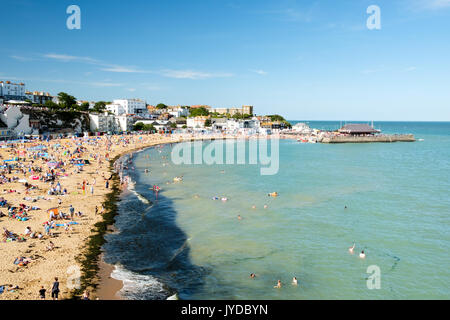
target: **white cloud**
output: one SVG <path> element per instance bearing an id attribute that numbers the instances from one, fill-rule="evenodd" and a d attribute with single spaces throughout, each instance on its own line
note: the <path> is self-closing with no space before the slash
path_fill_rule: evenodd
<path id="1" fill-rule="evenodd" d="M 266 71 L 262 70 L 249 70 L 252 72 L 256 73 L 260 75 L 266 75 L 267 73 Z"/>
<path id="2" fill-rule="evenodd" d="M 415 11 L 428 10 L 438 10 L 448 8 L 450 8 L 450 0 L 416 0 L 412 1 L 409 1 L 405 3 L 409 8 Z"/>
<path id="3" fill-rule="evenodd" d="M 109 72 L 122 73 L 150 73 L 150 71 L 146 71 L 138 69 L 134 67 L 129 67 L 117 65 L 111 65 L 104 68 L 101 68 L 100 70 Z"/>
<path id="4" fill-rule="evenodd" d="M 427 6 L 432 9 L 437 9 L 450 7 L 450 0 L 427 0 Z"/>
<path id="5" fill-rule="evenodd" d="M 197 71 L 189 70 L 164 70 L 160 72 L 160 74 L 166 77 L 180 79 L 205 79 L 210 78 L 229 77 L 234 76 L 230 73 L 209 73 Z"/>
<path id="6" fill-rule="evenodd" d="M 52 59 L 63 62 L 78 62 L 92 64 L 100 66 L 99 70 L 107 72 L 122 73 L 134 73 L 157 74 L 166 77 L 180 79 L 203 79 L 210 78 L 229 77 L 234 76 L 230 73 L 212 73 L 189 70 L 177 70 L 165 69 L 160 71 L 156 71 L 144 70 L 134 66 L 125 66 L 110 64 L 108 64 L 99 60 L 89 57 L 74 56 L 65 54 L 60 54 L 50 53 L 43 55 L 45 58 Z M 259 71 L 263 72 L 262 70 Z"/>
<path id="7" fill-rule="evenodd" d="M 51 53 L 49 54 L 45 54 L 44 57 L 47 58 L 65 62 L 83 62 L 97 64 L 101 63 L 101 62 L 95 59 L 88 57 L 73 56 L 69 55 L 61 54 L 55 54 Z"/>
<path id="8" fill-rule="evenodd" d="M 100 87 L 119 87 L 124 85 L 118 83 L 104 82 L 92 82 L 88 84 L 91 84 L 89 85 Z"/>
<path id="9" fill-rule="evenodd" d="M 416 70 L 417 68 L 414 66 L 410 66 L 412 67 L 409 67 L 403 70 L 406 72 L 411 72 Z"/>
<path id="10" fill-rule="evenodd" d="M 35 59 L 28 57 L 21 56 L 15 55 L 14 55 L 10 56 L 10 57 L 16 60 L 25 62 L 26 61 L 31 61 L 35 60 Z"/>
<path id="11" fill-rule="evenodd" d="M 134 88 L 128 88 L 127 91 L 134 92 L 137 90 Z"/>

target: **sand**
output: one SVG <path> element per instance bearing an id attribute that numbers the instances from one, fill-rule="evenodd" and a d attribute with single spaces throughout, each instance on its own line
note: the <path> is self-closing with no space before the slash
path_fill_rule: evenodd
<path id="1" fill-rule="evenodd" d="M 29 221 L 21 221 L 8 217 L 7 207 L 0 208 L 0 212 L 7 215 L 0 218 L 0 286 L 5 286 L 5 291 L 0 296 L 0 300 L 32 300 L 39 299 L 38 292 L 42 285 L 47 290 L 46 299 L 50 299 L 51 288 L 55 277 L 59 278 L 61 299 L 70 298 L 73 286 L 76 282 L 80 267 L 76 259 L 83 251 L 95 223 L 102 220 L 101 213 L 95 214 L 95 207 L 100 207 L 110 189 L 106 189 L 104 177 L 110 178 L 109 163 L 105 157 L 107 153 L 109 159 L 139 149 L 158 144 L 176 142 L 177 138 L 155 135 L 137 136 L 113 136 L 111 140 L 112 144 L 109 151 L 107 150 L 106 137 L 101 137 L 97 145 L 81 144 L 88 149 L 77 157 L 90 160 L 90 164 L 84 166 L 82 173 L 76 173 L 76 166 L 67 163 L 71 156 L 62 154 L 67 149 L 73 151 L 83 139 L 76 140 L 68 139 L 60 139 L 47 142 L 19 143 L 13 148 L 0 148 L 0 165 L 4 160 L 14 158 L 19 151 L 37 145 L 47 145 L 49 156 L 65 162 L 66 177 L 62 174 L 57 180 L 68 191 L 68 195 L 47 195 L 51 183 L 30 179 L 32 173 L 13 170 L 10 174 L 3 172 L 4 177 L 17 177 L 25 180 L 38 188 L 26 193 L 25 184 L 20 182 L 5 182 L 0 187 L 0 197 L 4 197 L 12 207 L 21 204 L 39 207 L 39 210 L 28 210 Z M 81 211 L 83 215 L 72 220 L 78 223 L 67 232 L 64 227 L 56 227 L 52 230 L 54 237 L 44 236 L 42 240 L 26 237 L 26 242 L 3 242 L 3 227 L 18 235 L 23 235 L 28 225 L 32 231 L 44 233 L 43 223 L 49 220 L 48 209 L 56 207 L 68 215 L 70 205 L 74 206 L 75 212 Z M 90 298 L 101 296 L 102 299 L 115 299 L 119 297 L 114 293 L 121 289 L 121 282 L 110 278 L 111 267 L 100 261 L 101 291 Z M 33 259 L 27 266 L 14 265 L 14 259 L 20 256 Z M 35 174 L 42 175 L 49 169 L 46 161 L 34 160 L 33 167 L 41 167 L 44 172 Z M 27 167 L 31 164 L 32 154 L 28 151 L 24 159 L 18 163 Z M 24 196 L 34 198 L 39 196 L 46 197 L 35 202 L 24 200 Z M 45 250 L 51 240 L 56 248 L 50 251 Z M 84 179 L 87 183 L 86 191 L 83 196 L 82 187 Z M 95 177 L 94 194 L 89 193 Z M 7 290 L 9 285 L 20 288 L 11 291 Z M 64 223 L 69 221 L 57 219 L 56 223 Z M 57 144 L 62 145 L 56 150 L 51 149 Z M 58 198 L 63 202 L 58 205 Z M 129 143 L 123 143 L 126 138 Z M 11 189 L 17 192 L 7 192 Z"/>

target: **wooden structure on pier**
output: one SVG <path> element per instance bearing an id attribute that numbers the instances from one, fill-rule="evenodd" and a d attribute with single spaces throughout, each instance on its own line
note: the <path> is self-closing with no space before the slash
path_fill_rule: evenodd
<path id="1" fill-rule="evenodd" d="M 347 124 L 338 130 L 339 133 L 354 135 L 372 135 L 378 133 L 382 132 L 381 131 L 375 129 L 371 126 L 367 124 Z"/>

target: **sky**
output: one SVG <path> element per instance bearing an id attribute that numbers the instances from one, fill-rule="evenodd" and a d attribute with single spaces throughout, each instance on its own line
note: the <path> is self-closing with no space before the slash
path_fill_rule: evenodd
<path id="1" fill-rule="evenodd" d="M 145 99 L 149 104 L 186 105 L 206 104 L 215 107 L 238 107 L 252 104 L 257 114 L 280 114 L 289 120 L 434 121 L 450 121 L 450 0 L 270 0 L 183 0 L 107 0 L 0 0 L 0 20 L 2 44 L 0 48 L 0 80 L 23 81 L 27 90 L 49 92 L 54 95 L 63 90 L 79 99 L 92 101 L 131 98 Z M 81 11 L 81 29 L 68 30 L 66 22 L 71 15 L 65 12 L 70 5 L 78 5 Z M 368 29 L 366 23 L 370 16 L 366 10 L 371 4 L 380 7 L 381 29 Z"/>

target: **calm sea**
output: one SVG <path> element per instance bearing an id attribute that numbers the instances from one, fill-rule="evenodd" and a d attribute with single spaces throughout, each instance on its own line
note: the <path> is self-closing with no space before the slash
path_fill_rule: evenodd
<path id="1" fill-rule="evenodd" d="M 118 232 L 107 236 L 105 261 L 117 265 L 112 277 L 125 281 L 122 296 L 131 299 L 164 299 L 176 292 L 181 299 L 450 299 L 450 122 L 376 122 L 374 127 L 386 133 L 413 133 L 419 141 L 413 143 L 328 145 L 324 144 L 302 144 L 295 141 L 281 140 L 279 148 L 279 170 L 276 175 L 262 176 L 258 165 L 174 165 L 171 160 L 172 146 L 154 148 L 135 154 L 127 172 L 135 183 L 134 190 L 124 192 L 121 197 L 116 225 Z M 370 265 L 380 269 L 380 289 L 369 289 L 367 283 L 375 275 L 367 272 Z M 309 121 L 311 128 L 338 129 L 340 122 Z M 162 188 L 157 199 L 151 188 L 155 184 Z M 355 254 L 351 255 L 347 250 L 356 242 Z M 183 175 L 182 183 L 173 183 L 173 178 Z M 298 278 L 298 286 L 290 285 L 293 276 Z M 279 279 L 284 286 L 280 289 L 273 289 Z M 267 194 L 276 191 L 280 196 L 272 199 Z M 366 252 L 366 259 L 358 259 L 361 250 Z M 211 200 L 216 197 L 227 197 L 229 201 Z M 251 273 L 257 274 L 255 280 L 249 277 Z"/>

